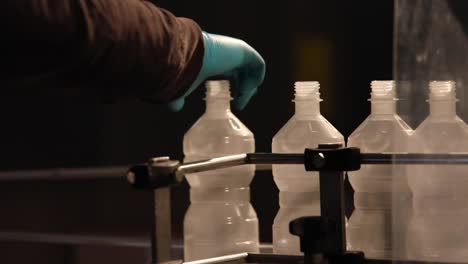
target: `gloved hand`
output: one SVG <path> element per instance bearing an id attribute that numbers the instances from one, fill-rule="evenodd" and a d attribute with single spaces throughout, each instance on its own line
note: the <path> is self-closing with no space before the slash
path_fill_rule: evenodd
<path id="1" fill-rule="evenodd" d="M 214 76 L 231 80 L 231 91 L 234 98 L 233 104 L 235 109 L 242 110 L 257 91 L 258 86 L 263 82 L 265 74 L 265 62 L 258 52 L 242 40 L 229 37 L 202 32 L 204 41 L 204 56 L 201 69 L 196 79 L 186 93 L 181 97 L 169 103 L 169 108 L 174 111 L 178 111 L 183 108 L 185 97 L 195 90 L 199 85 L 207 79 Z"/>

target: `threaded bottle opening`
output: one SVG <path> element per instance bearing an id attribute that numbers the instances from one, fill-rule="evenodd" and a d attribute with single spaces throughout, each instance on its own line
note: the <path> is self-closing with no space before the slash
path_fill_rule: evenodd
<path id="1" fill-rule="evenodd" d="M 226 98 L 230 99 L 231 98 L 230 93 L 230 82 L 226 80 L 217 80 L 215 81 L 208 81 L 205 83 L 206 89 L 206 98 Z"/>
<path id="2" fill-rule="evenodd" d="M 456 92 L 455 93 L 456 87 L 456 82 L 452 81 L 448 80 L 450 81 L 431 81 L 429 84 L 429 100 L 455 100 Z"/>
<path id="3" fill-rule="evenodd" d="M 395 82 L 391 80 L 388 80 L 380 81 L 375 80 L 371 82 L 371 100 L 388 99 L 395 99 Z"/>
<path id="4" fill-rule="evenodd" d="M 319 94 L 320 85 L 318 81 L 298 81 L 300 82 L 295 82 L 295 89 L 294 87 L 295 93 L 295 100 L 302 99 L 315 99 L 320 100 L 320 92 Z"/>

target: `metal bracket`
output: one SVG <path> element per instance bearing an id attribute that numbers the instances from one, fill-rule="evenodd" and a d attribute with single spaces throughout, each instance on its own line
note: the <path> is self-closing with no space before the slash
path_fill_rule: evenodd
<path id="1" fill-rule="evenodd" d="M 306 255 L 305 263 L 319 263 L 316 257 L 318 252 L 324 252 L 323 256 L 328 257 L 332 263 L 363 263 L 364 259 L 362 252 L 346 252 L 346 245 L 344 211 L 344 191 L 343 180 L 345 171 L 359 170 L 362 163 L 363 164 L 468 164 L 468 154 L 464 153 L 456 154 L 391 153 L 360 153 L 359 148 L 342 148 L 338 145 L 322 145 L 317 149 L 306 149 L 304 153 L 287 154 L 283 153 L 248 153 L 215 158 L 201 161 L 183 164 L 175 160 L 171 160 L 167 157 L 152 158 L 147 164 L 134 166 L 128 171 L 127 178 L 132 185 L 138 188 L 155 189 L 155 221 L 154 262 L 169 261 L 171 240 L 170 233 L 170 186 L 180 183 L 186 174 L 230 167 L 247 164 L 304 164 L 306 171 L 320 171 L 320 185 L 321 215 L 318 227 L 323 227 L 321 223 L 327 223 L 328 227 L 333 226 L 324 233 L 326 237 L 315 237 L 315 246 L 305 249 Z M 299 232 L 297 228 L 291 232 Z"/>

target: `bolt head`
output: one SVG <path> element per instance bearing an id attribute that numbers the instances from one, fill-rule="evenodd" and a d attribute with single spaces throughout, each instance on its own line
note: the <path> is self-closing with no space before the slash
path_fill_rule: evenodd
<path id="1" fill-rule="evenodd" d="M 169 156 L 161 156 L 159 157 L 155 157 L 150 159 L 150 162 L 153 164 L 158 163 L 165 162 L 171 159 L 170 158 Z"/>
<path id="2" fill-rule="evenodd" d="M 324 153 L 318 153 L 316 156 L 315 154 L 312 161 L 314 165 L 316 168 L 320 168 L 324 166 L 326 162 L 325 158 L 323 154 Z"/>

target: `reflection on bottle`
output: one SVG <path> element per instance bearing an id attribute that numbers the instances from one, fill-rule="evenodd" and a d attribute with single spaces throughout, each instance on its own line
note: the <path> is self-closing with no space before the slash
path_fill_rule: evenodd
<path id="1" fill-rule="evenodd" d="M 190 188 L 190 194 L 191 204 L 185 216 L 184 223 L 184 253 L 186 261 L 244 252 L 258 252 L 259 237 L 257 216 L 250 202 L 250 192 L 249 185 L 254 175 L 255 169 L 254 165 L 245 165 L 236 167 L 186 175 Z M 255 152 L 255 143 L 253 133 L 235 117 L 230 109 L 230 100 L 229 81 L 211 81 L 206 84 L 207 88 L 206 97 L 206 111 L 185 135 L 183 145 L 186 162 L 211 158 L 219 156 Z"/>
<path id="2" fill-rule="evenodd" d="M 279 254 L 300 255 L 299 237 L 289 234 L 289 222 L 301 216 L 309 216 L 320 215 L 320 206 L 319 177 L 317 172 L 306 172 L 303 165 L 273 165 L 273 173 L 275 182 L 279 189 L 280 208 L 274 221 L 273 230 L 273 246 L 274 252 Z M 338 143 L 344 145 L 344 137 L 320 114 L 320 109 L 319 82 L 295 82 L 295 114 L 280 130 L 273 138 L 272 147 L 272 151 L 278 153 L 302 153 L 305 148 L 317 148 L 319 144 L 334 143 Z"/>
<path id="3" fill-rule="evenodd" d="M 363 165 L 359 171 L 348 172 L 349 179 L 354 191 L 354 201 L 355 209 L 350 218 L 347 227 L 348 250 L 356 250 L 365 251 L 366 257 L 376 259 L 406 259 L 405 247 L 406 229 L 409 219 L 410 191 L 408 187 L 404 165 Z M 393 81 L 372 81 L 371 86 L 371 115 L 350 135 L 347 146 L 360 148 L 362 152 L 376 153 L 389 152 L 402 152 L 406 149 L 412 130 L 396 113 L 395 85 Z"/>
<path id="4" fill-rule="evenodd" d="M 408 239 L 408 247 L 410 258 L 418 260 L 453 262 L 465 262 L 468 258 L 468 227 L 467 223 L 468 215 L 468 186 L 467 167 L 463 165 L 415 165 L 409 167 L 409 182 L 413 195 L 413 208 Z M 456 106 L 455 83 L 451 81 L 432 81 L 429 86 L 430 91 L 429 98 L 430 114 L 419 126 L 415 131 L 410 147 L 410 152 L 429 153 L 455 153 L 468 151 L 468 126 L 456 115 Z"/>

